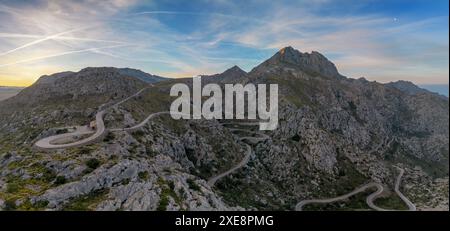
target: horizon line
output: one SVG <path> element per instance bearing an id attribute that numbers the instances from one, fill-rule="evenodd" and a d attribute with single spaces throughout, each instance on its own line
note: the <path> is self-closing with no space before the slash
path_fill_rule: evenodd
<path id="1" fill-rule="evenodd" d="M 208 76 L 218 74 L 220 74 L 233 67 L 236 66 L 248 73 L 252 70 L 246 71 L 242 69 L 239 65 L 233 63 L 233 65 L 221 72 L 213 73 L 206 73 L 189 76 L 177 76 L 179 77 L 173 76 L 156 74 L 154 73 L 145 71 L 141 69 L 130 67 L 126 67 L 104 66 L 87 66 L 76 71 L 63 71 L 46 74 L 39 76 L 36 80 L 29 84 L 25 85 L 4 84 L 0 84 L 0 87 L 10 87 L 25 88 L 30 86 L 37 82 L 41 77 L 46 76 L 50 76 L 58 73 L 65 72 L 73 72 L 75 73 L 87 68 L 103 68 L 108 67 L 112 68 L 123 69 L 127 68 L 141 71 L 147 74 L 155 75 L 161 77 L 169 79 L 175 79 L 192 78 L 196 76 Z M 415 83 L 414 81 L 402 79 L 391 81 L 383 81 L 373 80 L 367 79 L 371 77 L 364 76 L 358 77 L 351 77 L 344 75 L 343 76 L 350 79 L 358 79 L 363 78 L 369 81 L 369 82 L 373 82 L 377 83 L 384 84 L 401 81 L 405 81 L 410 82 L 417 86 L 445 86 L 443 85 L 449 86 L 450 82 L 444 83 Z"/>

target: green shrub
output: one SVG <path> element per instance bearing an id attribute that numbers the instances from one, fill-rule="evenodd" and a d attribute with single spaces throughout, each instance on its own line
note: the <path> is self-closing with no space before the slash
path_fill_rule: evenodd
<path id="1" fill-rule="evenodd" d="M 114 134 L 110 132 L 111 133 L 109 133 L 105 136 L 104 141 L 107 142 L 111 141 L 115 139 L 115 135 Z"/>
<path id="2" fill-rule="evenodd" d="M 175 188 L 175 186 L 173 181 L 169 181 L 168 184 L 168 185 L 171 191 L 172 189 L 172 192 Z"/>
<path id="3" fill-rule="evenodd" d="M 126 185 L 130 183 L 130 179 L 128 178 L 126 178 L 122 180 L 121 183 L 122 185 Z"/>
<path id="4" fill-rule="evenodd" d="M 142 130 L 139 130 L 135 131 L 131 134 L 134 136 L 138 138 L 144 136 L 145 134 Z"/>
<path id="5" fill-rule="evenodd" d="M 157 209 L 157 211 L 166 211 L 167 207 L 169 203 L 169 199 L 168 195 L 164 195 L 166 194 L 162 195 L 161 196 Z"/>
<path id="6" fill-rule="evenodd" d="M 12 183 L 8 183 L 6 191 L 8 193 L 17 193 L 15 192 L 19 191 L 20 187 L 19 184 L 11 182 Z"/>
<path id="7" fill-rule="evenodd" d="M 93 210 L 96 206 L 99 203 L 105 200 L 109 192 L 109 189 L 98 189 L 100 190 L 95 190 L 90 192 L 90 193 L 73 198 L 66 204 L 63 206 L 62 210 L 65 211 L 82 211 Z"/>
<path id="8" fill-rule="evenodd" d="M 9 211 L 16 210 L 16 207 L 15 200 L 6 200 L 4 204 L 4 211 Z"/>
<path id="9" fill-rule="evenodd" d="M 92 159 L 87 160 L 85 164 L 86 164 L 86 166 L 92 169 L 95 169 L 100 166 L 100 162 L 99 160 L 95 158 L 90 158 Z"/>
<path id="10" fill-rule="evenodd" d="M 142 171 L 138 173 L 138 177 L 142 180 L 144 180 L 144 181 L 148 179 L 148 172 L 146 171 Z"/>
<path id="11" fill-rule="evenodd" d="M 79 149 L 78 153 L 82 155 L 85 155 L 90 153 L 91 151 L 92 150 L 88 147 L 83 147 L 79 148 Z"/>
<path id="12" fill-rule="evenodd" d="M 188 180 L 187 178 L 187 182 L 188 184 L 190 189 L 197 191 L 200 191 L 200 187 L 198 186 L 194 180 L 189 178 Z"/>
<path id="13" fill-rule="evenodd" d="M 39 200 L 41 201 L 36 201 L 36 203 L 34 205 L 35 208 L 45 208 L 49 203 L 49 201 L 45 200 Z"/>
<path id="14" fill-rule="evenodd" d="M 56 175 L 53 170 L 46 168 L 45 167 L 42 178 L 47 182 L 50 182 L 54 180 L 56 176 Z"/>
<path id="15" fill-rule="evenodd" d="M 57 176 L 55 181 L 54 184 L 57 185 L 61 185 L 66 183 L 67 181 L 65 177 L 63 176 Z"/>

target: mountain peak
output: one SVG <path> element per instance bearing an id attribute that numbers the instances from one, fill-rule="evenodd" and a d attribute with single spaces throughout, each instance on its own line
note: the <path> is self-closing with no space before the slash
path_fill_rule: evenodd
<path id="1" fill-rule="evenodd" d="M 105 100 L 129 95 L 148 85 L 144 81 L 134 76 L 121 74 L 118 68 L 108 67 L 88 67 L 76 72 L 62 72 L 49 75 L 45 75 L 39 78 L 35 83 L 21 91 L 19 94 L 11 98 L 9 103 L 26 107 L 34 107 L 35 105 L 44 104 L 58 100 L 64 100 L 67 102 L 81 107 L 84 102 L 91 102 L 93 106 Z"/>
<path id="2" fill-rule="evenodd" d="M 79 71 L 78 73 L 82 75 L 120 75 L 132 77 L 136 78 L 148 83 L 153 83 L 161 81 L 167 79 L 164 77 L 150 74 L 142 71 L 138 69 L 128 68 L 105 67 L 104 67 L 86 67 Z M 63 73 L 59 73 L 56 75 L 62 75 L 60 74 L 68 75 Z"/>
<path id="3" fill-rule="evenodd" d="M 289 46 L 288 46 L 286 47 L 285 47 L 279 50 L 279 53 L 284 55 L 285 54 L 291 54 L 295 52 L 295 49 L 293 47 Z"/>
<path id="4" fill-rule="evenodd" d="M 244 71 L 241 68 L 236 65 L 234 65 L 234 66 L 228 69 L 221 74 L 226 74 L 241 75 L 245 75 L 248 73 Z"/>
<path id="5" fill-rule="evenodd" d="M 395 88 L 399 90 L 408 94 L 414 95 L 417 94 L 429 92 L 429 91 L 426 90 L 419 87 L 413 83 L 409 81 L 401 80 L 398 81 L 386 83 L 386 86 Z"/>
<path id="6" fill-rule="evenodd" d="M 206 76 L 209 78 L 204 78 L 205 83 L 213 82 L 222 83 L 234 83 L 240 80 L 248 75 L 248 73 L 244 71 L 236 65 L 234 65 L 234 66 L 219 74 L 212 75 L 210 76 Z"/>
<path id="7" fill-rule="evenodd" d="M 334 64 L 330 61 L 323 55 L 317 51 L 313 51 L 310 53 L 303 53 L 297 50 L 290 46 L 288 46 L 279 50 L 277 53 L 257 67 L 256 66 L 255 70 L 262 70 L 276 66 L 285 66 L 297 68 L 303 71 L 313 74 L 319 74 L 323 76 L 330 77 L 336 77 L 341 76 L 338 71 Z"/>
<path id="8" fill-rule="evenodd" d="M 117 68 L 113 67 L 86 67 L 82 69 L 78 72 L 84 73 L 82 72 L 112 72 L 117 70 Z"/>

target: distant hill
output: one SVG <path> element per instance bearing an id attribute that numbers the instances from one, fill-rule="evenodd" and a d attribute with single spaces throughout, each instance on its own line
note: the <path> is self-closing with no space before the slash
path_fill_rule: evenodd
<path id="1" fill-rule="evenodd" d="M 99 106 L 105 103 L 119 100 L 138 91 L 138 90 L 148 86 L 148 83 L 136 77 L 122 74 L 118 68 L 106 67 L 90 67 L 82 69 L 78 72 L 63 72 L 50 75 L 45 75 L 39 78 L 35 83 L 19 92 L 19 93 L 0 102 L 0 115 L 15 112 L 23 111 L 27 112 L 35 108 L 43 110 L 38 114 L 45 115 L 59 111 L 67 111 L 67 114 L 74 115 L 75 110 L 82 114 L 90 112 Z"/>
<path id="2" fill-rule="evenodd" d="M 14 96 L 21 91 L 24 87 L 16 87 L 4 86 L 0 86 L 0 101 L 4 100 L 13 96 Z"/>
<path id="3" fill-rule="evenodd" d="M 135 77 L 144 81 L 148 83 L 154 83 L 162 81 L 167 79 L 167 78 L 147 73 L 140 70 L 129 68 L 119 68 L 118 71 L 123 75 L 125 75 Z"/>
<path id="4" fill-rule="evenodd" d="M 420 87 L 428 90 L 432 92 L 435 92 L 439 94 L 443 95 L 447 97 L 449 97 L 449 85 L 447 84 L 422 84 L 424 85 L 419 85 Z"/>

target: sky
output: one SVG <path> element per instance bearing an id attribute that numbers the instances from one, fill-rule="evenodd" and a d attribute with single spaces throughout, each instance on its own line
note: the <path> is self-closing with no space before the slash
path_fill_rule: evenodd
<path id="1" fill-rule="evenodd" d="M 137 68 L 149 73 L 174 78 L 198 75 L 219 73 L 236 64 L 247 72 L 286 46 L 291 46 L 302 52 L 318 51 L 335 63 L 341 74 L 355 78 L 364 77 L 373 81 L 383 82 L 406 80 L 425 86 L 448 85 L 449 67 L 449 0 L 329 0 L 283 1 L 255 0 L 244 1 L 210 0 L 189 1 L 87 0 L 28 0 L 20 1 L 0 0 L 0 86 L 29 86 L 42 75 L 65 71 L 77 71 L 88 66 L 108 66 Z"/>

